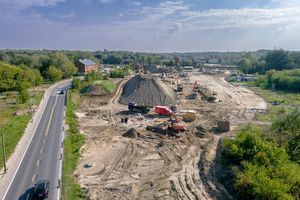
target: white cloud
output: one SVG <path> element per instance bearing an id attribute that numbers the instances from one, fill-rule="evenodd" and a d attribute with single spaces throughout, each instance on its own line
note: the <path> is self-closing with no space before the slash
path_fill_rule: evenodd
<path id="1" fill-rule="evenodd" d="M 118 1 L 116 0 L 97 0 L 100 2 L 104 4 L 107 4 L 112 3 Z"/>
<path id="2" fill-rule="evenodd" d="M 52 6 L 58 4 L 56 3 L 67 1 L 65 0 L 0 0 L 0 5 L 3 7 L 8 7 L 12 9 L 22 9 L 34 6 Z"/>

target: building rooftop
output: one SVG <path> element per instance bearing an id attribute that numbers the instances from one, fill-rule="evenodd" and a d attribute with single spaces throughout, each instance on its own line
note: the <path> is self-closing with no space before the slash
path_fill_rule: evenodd
<path id="1" fill-rule="evenodd" d="M 89 59 L 79 59 L 78 62 L 80 62 L 85 65 L 92 65 L 97 64 L 95 62 Z"/>

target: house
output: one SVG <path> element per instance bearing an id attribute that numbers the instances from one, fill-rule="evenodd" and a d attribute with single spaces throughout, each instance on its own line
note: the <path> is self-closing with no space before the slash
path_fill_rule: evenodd
<path id="1" fill-rule="evenodd" d="M 78 74 L 80 75 L 84 75 L 90 72 L 94 71 L 98 71 L 98 66 L 94 61 L 87 59 L 79 59 L 79 60 L 75 62 L 75 64 L 78 69 Z"/>

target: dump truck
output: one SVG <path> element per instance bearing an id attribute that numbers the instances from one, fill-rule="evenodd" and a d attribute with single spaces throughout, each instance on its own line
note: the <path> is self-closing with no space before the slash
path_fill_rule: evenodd
<path id="1" fill-rule="evenodd" d="M 149 106 L 144 106 L 136 105 L 138 104 L 134 102 L 130 102 L 128 105 L 128 110 L 132 112 L 138 112 L 144 114 L 148 113 L 151 109 L 151 107 Z"/>

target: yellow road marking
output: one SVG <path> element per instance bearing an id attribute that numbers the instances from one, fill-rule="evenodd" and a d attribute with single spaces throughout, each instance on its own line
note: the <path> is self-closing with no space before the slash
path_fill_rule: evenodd
<path id="1" fill-rule="evenodd" d="M 38 160 L 36 164 L 38 167 L 40 163 L 40 160 Z"/>
<path id="2" fill-rule="evenodd" d="M 32 178 L 32 182 L 34 182 L 36 177 L 35 173 Z"/>
<path id="3" fill-rule="evenodd" d="M 47 137 L 51 123 L 53 116 L 54 110 L 57 104 L 57 95 L 56 98 L 55 103 L 51 111 L 50 118 L 48 122 L 45 134 Z"/>
<path id="4" fill-rule="evenodd" d="M 41 148 L 40 153 L 41 155 L 43 151 L 43 148 Z"/>
<path id="5" fill-rule="evenodd" d="M 44 137 L 43 144 L 44 144 L 46 140 Z"/>

